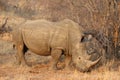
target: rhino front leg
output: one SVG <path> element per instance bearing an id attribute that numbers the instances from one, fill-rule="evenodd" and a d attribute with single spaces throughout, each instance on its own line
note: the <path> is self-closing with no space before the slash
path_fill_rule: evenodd
<path id="1" fill-rule="evenodd" d="M 57 70 L 58 69 L 57 64 L 62 54 L 62 50 L 58 49 L 52 49 L 51 54 L 52 58 L 50 70 L 52 69 Z"/>
<path id="2" fill-rule="evenodd" d="M 18 64 L 22 66 L 27 66 L 25 59 L 24 53 L 25 54 L 23 51 L 23 45 L 16 45 L 17 51 L 17 56 Z"/>
<path id="3" fill-rule="evenodd" d="M 65 63 L 66 67 L 65 65 L 65 70 L 67 70 L 71 69 L 71 64 L 70 66 L 71 62 L 71 56 L 67 55 L 66 55 L 65 59 Z"/>

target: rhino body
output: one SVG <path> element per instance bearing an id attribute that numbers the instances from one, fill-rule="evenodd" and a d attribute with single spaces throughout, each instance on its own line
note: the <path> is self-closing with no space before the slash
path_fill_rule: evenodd
<path id="1" fill-rule="evenodd" d="M 84 54 L 86 54 L 86 50 L 84 45 L 85 44 L 81 42 L 82 37 L 84 36 L 82 30 L 82 28 L 76 23 L 71 20 L 67 19 L 65 19 L 65 20 L 57 22 L 52 22 L 45 20 L 40 20 L 28 21 L 23 24 L 19 25 L 13 32 L 13 38 L 15 45 L 17 49 L 17 53 L 18 61 L 19 64 L 26 65 L 26 62 L 24 57 L 24 53 L 28 50 L 30 50 L 35 53 L 39 55 L 46 56 L 51 55 L 53 60 L 52 63 L 51 68 L 57 69 L 57 64 L 62 54 L 65 54 L 66 56 L 65 63 L 66 61 L 66 66 L 69 66 L 69 63 L 72 62 L 78 70 L 83 71 L 88 71 L 91 66 L 96 64 L 99 60 L 99 59 L 93 62 L 90 61 L 85 58 Z"/>

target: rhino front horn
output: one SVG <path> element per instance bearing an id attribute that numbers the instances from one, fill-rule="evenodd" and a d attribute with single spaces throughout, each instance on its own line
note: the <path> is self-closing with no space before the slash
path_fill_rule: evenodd
<path id="1" fill-rule="evenodd" d="M 87 67 L 89 68 L 93 66 L 98 63 L 101 59 L 103 57 L 98 58 L 97 60 L 93 61 L 88 61 L 88 63 Z"/>

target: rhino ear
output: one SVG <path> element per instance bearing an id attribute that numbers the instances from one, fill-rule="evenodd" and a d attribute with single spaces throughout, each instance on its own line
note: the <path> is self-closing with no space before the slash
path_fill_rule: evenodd
<path id="1" fill-rule="evenodd" d="M 80 42 L 84 42 L 85 38 L 83 35 L 80 41 Z"/>
<path id="2" fill-rule="evenodd" d="M 86 35 L 82 36 L 81 41 L 79 42 L 83 42 L 90 41 L 93 37 L 93 36 L 89 34 L 90 35 Z"/>

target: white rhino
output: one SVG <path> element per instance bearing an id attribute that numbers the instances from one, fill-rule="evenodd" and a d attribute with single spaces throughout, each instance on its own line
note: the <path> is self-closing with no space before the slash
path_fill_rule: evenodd
<path id="1" fill-rule="evenodd" d="M 17 49 L 17 55 L 19 64 L 24 65 L 26 65 L 26 63 L 24 55 L 27 50 L 30 50 L 35 53 L 39 55 L 46 56 L 52 55 L 52 61 L 53 59 L 51 67 L 53 69 L 57 69 L 57 64 L 62 54 L 66 55 L 66 60 L 65 58 L 66 66 L 67 67 L 68 67 L 70 62 L 72 62 L 77 69 L 81 71 L 85 71 L 89 70 L 90 67 L 96 64 L 100 59 L 100 58 L 95 61 L 94 62 L 90 61 L 86 58 L 88 56 L 84 56 L 82 55 L 86 54 L 86 50 L 84 45 L 85 44 L 81 42 L 81 38 L 82 39 L 84 35 L 82 31 L 82 28 L 76 23 L 71 20 L 67 19 L 65 19 L 65 20 L 57 22 L 52 22 L 45 20 L 41 20 L 27 21 L 24 23 L 20 25 L 14 30 L 13 31 L 13 40 Z"/>

